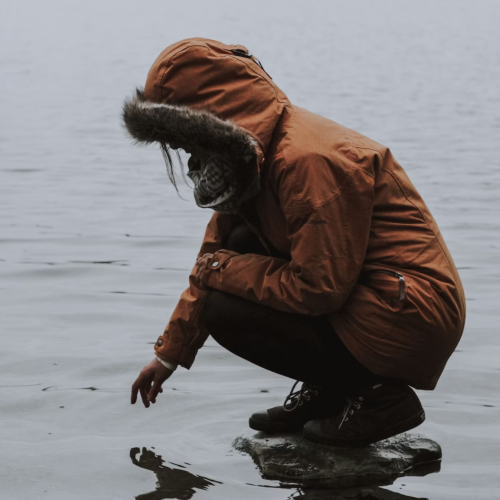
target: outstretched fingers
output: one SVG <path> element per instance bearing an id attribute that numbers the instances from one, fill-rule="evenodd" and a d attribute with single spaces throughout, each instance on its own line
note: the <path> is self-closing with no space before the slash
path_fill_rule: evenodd
<path id="1" fill-rule="evenodd" d="M 131 404 L 135 404 L 137 400 L 138 390 L 139 390 L 138 388 L 137 381 L 132 385 L 131 394 Z"/>
<path id="2" fill-rule="evenodd" d="M 150 403 L 155 403 L 157 395 L 163 392 L 162 384 L 172 375 L 173 371 L 165 367 L 158 359 L 154 358 L 151 362 L 142 369 L 138 377 L 132 386 L 131 395 L 131 403 L 135 405 L 139 392 L 143 403 L 146 408 L 150 407 Z"/>
<path id="3" fill-rule="evenodd" d="M 141 385 L 143 382 L 143 378 L 142 374 L 140 374 L 132 386 L 131 395 L 131 404 L 135 404 L 137 401 L 138 395 L 141 389 Z"/>
<path id="4" fill-rule="evenodd" d="M 142 372 L 132 386 L 131 395 L 131 404 L 135 404 L 137 400 L 138 394 L 139 392 L 144 405 L 147 409 L 150 405 L 148 398 L 148 394 L 151 384 L 151 377 L 145 376 Z"/>
<path id="5" fill-rule="evenodd" d="M 142 401 L 145 407 L 147 408 L 150 406 L 150 402 L 148 400 L 148 395 L 150 383 L 143 383 L 140 388 L 140 392 Z"/>
<path id="6" fill-rule="evenodd" d="M 149 391 L 148 397 L 148 401 L 154 404 L 156 402 L 156 398 L 158 394 L 158 393 L 163 392 L 163 391 L 161 386 L 163 382 L 164 381 L 156 377 L 154 378 L 153 384 Z"/>

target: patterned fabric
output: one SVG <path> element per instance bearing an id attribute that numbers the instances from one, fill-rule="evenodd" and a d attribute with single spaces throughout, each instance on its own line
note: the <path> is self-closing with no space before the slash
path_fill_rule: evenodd
<path id="1" fill-rule="evenodd" d="M 203 208 L 211 208 L 218 212 L 229 213 L 235 213 L 239 205 L 236 197 L 237 193 L 237 181 L 233 166 L 219 156 L 211 156 L 205 164 L 199 163 L 200 167 L 199 169 L 189 171 L 187 174 L 194 184 L 194 195 L 197 205 Z"/>

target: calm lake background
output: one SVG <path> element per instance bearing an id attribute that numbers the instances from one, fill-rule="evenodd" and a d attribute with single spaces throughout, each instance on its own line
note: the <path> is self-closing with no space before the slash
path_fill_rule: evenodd
<path id="1" fill-rule="evenodd" d="M 95 1 L 0 1 L 0 341 L 0 497 L 8 499 L 130 499 L 155 490 L 156 474 L 132 463 L 145 446 L 147 462 L 154 470 L 155 454 L 166 461 L 159 478 L 165 495 L 141 498 L 186 498 L 227 500 L 307 498 L 298 491 L 261 478 L 251 459 L 232 450 L 231 442 L 246 429 L 251 412 L 281 403 L 293 382 L 241 361 L 209 340 L 190 371 L 179 369 L 165 385 L 165 392 L 149 410 L 128 404 L 130 387 L 142 366 L 152 358 L 153 348 L 187 282 L 210 212 L 196 207 L 189 188 L 182 188 L 183 202 L 169 184 L 159 150 L 133 147 L 120 125 L 120 107 L 125 96 L 144 83 L 148 69 L 161 50 L 178 40 L 197 35 L 249 47 L 293 103 L 346 125 L 390 147 L 423 196 L 437 220 L 460 271 L 469 304 L 465 335 L 434 392 L 419 392 L 427 411 L 427 421 L 417 431 L 440 442 L 444 455 L 441 473 L 400 479 L 386 488 L 415 499 L 500 499 L 500 158 L 500 46 L 498 1 L 329 1 L 158 1 L 107 0 Z"/>

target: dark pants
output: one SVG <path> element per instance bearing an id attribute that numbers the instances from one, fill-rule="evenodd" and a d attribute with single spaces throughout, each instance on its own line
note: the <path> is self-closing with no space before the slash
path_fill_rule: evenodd
<path id="1" fill-rule="evenodd" d="M 346 348 L 333 329 L 326 316 L 313 316 L 287 313 L 222 292 L 211 290 L 205 304 L 205 319 L 209 332 L 218 343 L 236 355 L 266 369 L 293 379 L 320 386 L 346 394 L 371 384 L 377 383 L 381 380 L 360 364 Z M 267 254 L 261 243 L 244 224 L 236 227 L 225 242 L 224 247 L 242 254 L 247 253 Z"/>

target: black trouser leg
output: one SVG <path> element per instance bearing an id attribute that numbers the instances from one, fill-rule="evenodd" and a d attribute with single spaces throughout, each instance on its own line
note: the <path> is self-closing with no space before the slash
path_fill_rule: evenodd
<path id="1" fill-rule="evenodd" d="M 287 313 L 225 293 L 213 290 L 209 294 L 206 301 L 204 314 L 207 327 L 213 338 L 224 347 L 235 354 L 257 365 L 274 372 L 297 380 L 334 389 L 344 393 L 350 392 L 380 380 L 359 363 L 344 345 L 331 326 L 326 316 L 313 316 Z M 258 249 L 260 254 L 264 253 L 262 245 L 246 227 L 238 226 L 228 239 L 225 245 L 228 249 L 240 252 L 246 248 Z"/>

